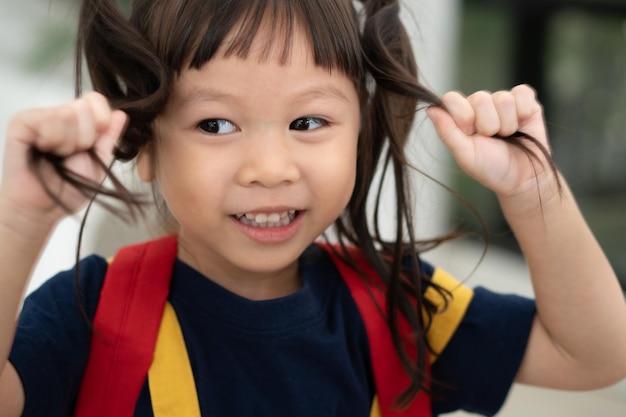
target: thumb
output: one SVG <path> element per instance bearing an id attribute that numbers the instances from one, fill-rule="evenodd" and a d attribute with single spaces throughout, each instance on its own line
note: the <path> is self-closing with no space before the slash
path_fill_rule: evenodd
<path id="1" fill-rule="evenodd" d="M 115 110 L 111 115 L 110 123 L 107 129 L 102 134 L 95 144 L 95 149 L 99 157 L 108 164 L 112 159 L 113 149 L 125 130 L 128 120 L 128 116 L 122 110 Z"/>
<path id="2" fill-rule="evenodd" d="M 426 109 L 426 114 L 433 124 L 438 135 L 444 144 L 451 152 L 455 158 L 460 155 L 466 155 L 470 152 L 473 152 L 471 142 L 468 137 L 458 126 L 450 114 L 445 110 L 440 107 L 432 106 Z"/>

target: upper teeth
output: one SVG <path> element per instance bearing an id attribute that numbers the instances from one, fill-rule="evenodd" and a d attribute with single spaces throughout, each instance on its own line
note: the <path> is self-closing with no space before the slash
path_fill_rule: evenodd
<path id="1" fill-rule="evenodd" d="M 237 215 L 238 220 L 247 225 L 258 227 L 274 227 L 288 225 L 295 217 L 296 210 L 291 210 L 278 213 L 246 213 Z"/>

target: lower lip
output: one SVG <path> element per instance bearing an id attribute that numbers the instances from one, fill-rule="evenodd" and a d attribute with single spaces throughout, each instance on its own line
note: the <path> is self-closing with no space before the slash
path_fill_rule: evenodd
<path id="1" fill-rule="evenodd" d="M 260 243 L 272 243 L 276 244 L 285 242 L 291 239 L 297 232 L 301 224 L 305 213 L 304 211 L 300 211 L 293 221 L 288 225 L 277 227 L 263 228 L 246 225 L 240 222 L 232 216 L 231 219 L 240 232 L 245 236 L 254 241 Z"/>

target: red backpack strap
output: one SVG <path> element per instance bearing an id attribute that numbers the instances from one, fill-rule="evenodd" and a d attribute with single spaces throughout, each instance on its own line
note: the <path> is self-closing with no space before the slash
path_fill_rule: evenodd
<path id="1" fill-rule="evenodd" d="M 361 275 L 345 262 L 331 246 L 322 244 L 320 246 L 327 251 L 349 289 L 363 319 L 368 337 L 376 389 L 380 407 L 381 416 L 386 417 L 413 416 L 431 416 L 431 405 L 429 396 L 422 392 L 414 399 L 406 409 L 400 410 L 394 408 L 394 400 L 410 385 L 410 380 L 394 347 L 390 330 L 383 314 L 386 310 L 385 292 L 379 287 L 367 284 Z M 363 273 L 382 285 L 382 282 L 363 254 L 355 249 L 351 249 L 350 253 Z M 403 334 L 411 334 L 411 329 L 406 321 L 399 320 L 400 329 Z"/>
<path id="2" fill-rule="evenodd" d="M 78 397 L 74 415 L 80 417 L 129 417 L 133 415 L 138 396 L 153 358 L 155 344 L 170 284 L 173 265 L 176 258 L 177 247 L 175 235 L 120 249 L 108 268 L 94 320 L 94 329 L 88 362 Z"/>

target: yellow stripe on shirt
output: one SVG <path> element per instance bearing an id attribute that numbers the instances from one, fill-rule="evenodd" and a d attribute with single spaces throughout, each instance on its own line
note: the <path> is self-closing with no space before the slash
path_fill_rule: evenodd
<path id="1" fill-rule="evenodd" d="M 156 344 L 154 358 L 148 374 L 150 394 L 155 417 L 201 417 L 194 378 L 187 351 L 180 326 L 173 308 L 169 302 L 166 303 Z"/>
<path id="2" fill-rule="evenodd" d="M 452 297 L 446 304 L 446 299 L 433 288 L 429 287 L 425 293 L 425 298 L 437 307 L 437 312 L 433 317 L 430 329 L 427 335 L 428 341 L 435 354 L 431 355 L 431 363 L 434 362 L 448 344 L 462 320 L 473 297 L 473 290 L 465 286 L 458 281 L 444 270 L 436 268 L 431 281 L 451 293 Z"/>
<path id="3" fill-rule="evenodd" d="M 155 356 L 148 375 L 151 398 L 155 417 L 201 417 L 194 379 L 182 333 L 174 310 L 170 303 L 166 303 L 155 349 Z M 452 337 L 462 319 L 473 296 L 473 291 L 460 283 L 446 272 L 436 268 L 432 281 L 452 293 L 452 298 L 446 307 L 444 298 L 432 288 L 427 289 L 424 297 L 437 306 L 438 312 L 434 317 L 428 336 L 428 340 L 435 352 L 441 353 Z M 372 406 L 370 417 L 382 417 L 377 397 L 375 397 Z M 431 363 L 436 359 L 436 355 L 431 355 Z"/>
<path id="4" fill-rule="evenodd" d="M 433 274 L 432 281 L 452 294 L 452 298 L 449 299 L 446 307 L 446 299 L 433 288 L 429 287 L 425 293 L 425 298 L 427 299 L 437 307 L 437 314 L 434 315 L 427 338 L 431 346 L 436 354 L 430 354 L 430 360 L 432 364 L 448 344 L 462 320 L 473 297 L 473 290 L 463 285 L 444 270 L 437 268 Z M 378 397 L 375 395 L 372 405 L 370 417 L 381 417 L 382 415 L 379 404 Z"/>

